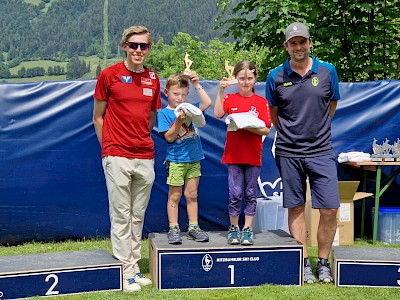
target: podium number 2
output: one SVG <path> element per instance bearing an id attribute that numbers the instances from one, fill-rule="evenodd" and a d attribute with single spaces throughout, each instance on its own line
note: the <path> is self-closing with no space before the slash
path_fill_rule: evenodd
<path id="1" fill-rule="evenodd" d="M 233 286 L 234 282 L 234 267 L 236 266 L 232 265 L 229 265 L 228 268 L 231 269 L 230 276 L 230 284 L 232 284 Z"/>
<path id="2" fill-rule="evenodd" d="M 55 291 L 54 289 L 58 283 L 58 276 L 54 274 L 50 274 L 45 278 L 45 282 L 49 282 L 52 278 L 54 280 L 53 284 L 51 286 L 48 290 L 45 295 L 47 296 L 52 295 L 58 295 L 59 293 L 59 291 Z"/>

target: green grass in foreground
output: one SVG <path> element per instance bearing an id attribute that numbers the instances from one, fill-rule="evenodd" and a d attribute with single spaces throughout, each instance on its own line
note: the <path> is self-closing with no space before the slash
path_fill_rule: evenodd
<path id="1" fill-rule="evenodd" d="M 112 292 L 97 292 L 75 295 L 66 295 L 51 298 L 86 300 L 91 299 L 107 300 L 112 299 L 131 299 L 146 300 L 161 299 L 165 300 L 174 299 L 225 299 L 229 300 L 244 299 L 283 299 L 287 300 L 292 299 L 360 299 L 364 300 L 375 299 L 398 299 L 399 295 L 399 290 L 395 288 L 340 288 L 330 285 L 315 284 L 300 287 L 290 286 L 266 285 L 248 288 L 223 289 L 203 290 L 182 290 L 160 291 L 152 286 L 144 287 L 141 292 L 136 293 Z M 111 244 L 109 239 L 92 239 L 94 240 L 68 241 L 57 243 L 41 243 L 33 242 L 11 247 L 0 246 L 0 256 L 7 256 L 54 252 L 73 251 L 83 250 L 104 249 L 111 253 Z M 150 276 L 148 265 L 149 258 L 148 241 L 144 239 L 142 250 L 142 258 L 140 265 L 142 271 L 146 276 Z M 373 246 L 370 241 L 356 240 L 354 247 L 393 247 L 400 248 L 400 245 L 383 245 L 381 242 Z M 316 247 L 309 247 L 310 256 L 315 263 L 317 252 Z M 44 299 L 41 297 L 34 297 L 28 299 Z"/>

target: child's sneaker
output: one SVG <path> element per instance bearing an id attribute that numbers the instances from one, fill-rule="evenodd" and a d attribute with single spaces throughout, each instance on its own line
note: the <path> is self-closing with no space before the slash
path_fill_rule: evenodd
<path id="1" fill-rule="evenodd" d="M 249 227 L 242 229 L 241 238 L 241 245 L 253 245 L 253 241 L 254 237 L 252 229 L 249 228 Z"/>
<path id="2" fill-rule="evenodd" d="M 209 237 L 207 233 L 205 231 L 201 230 L 199 226 L 197 225 L 195 226 L 190 226 L 189 225 L 187 238 L 193 240 L 197 242 L 207 242 L 209 241 Z"/>
<path id="3" fill-rule="evenodd" d="M 178 226 L 171 226 L 168 233 L 168 243 L 171 244 L 182 244 L 182 240 L 180 230 Z"/>
<path id="4" fill-rule="evenodd" d="M 318 277 L 320 283 L 331 283 L 333 282 L 333 278 L 331 274 L 330 264 L 329 263 L 327 259 L 319 259 L 318 262 L 316 269 L 316 273 Z"/>
<path id="5" fill-rule="evenodd" d="M 232 226 L 229 229 L 227 241 L 228 244 L 232 245 L 236 245 L 240 244 L 240 231 L 238 227 Z"/>

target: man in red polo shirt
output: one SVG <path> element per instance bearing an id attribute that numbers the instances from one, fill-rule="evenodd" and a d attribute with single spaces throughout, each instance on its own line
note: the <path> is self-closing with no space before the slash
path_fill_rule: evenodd
<path id="1" fill-rule="evenodd" d="M 102 160 L 108 192 L 111 227 L 111 238 L 113 253 L 124 265 L 124 290 L 130 292 L 139 291 L 142 285 L 151 285 L 151 280 L 144 277 L 140 271 L 138 263 L 141 257 L 141 240 L 145 214 L 155 176 L 154 171 L 154 144 L 150 134 L 155 122 L 156 112 L 161 107 L 159 78 L 155 72 L 147 68 L 143 64 L 151 48 L 152 36 L 148 29 L 142 26 L 133 26 L 124 30 L 122 40 L 122 46 L 126 54 L 126 60 L 104 69 L 99 75 L 94 94 L 94 105 L 93 120 L 97 136 L 102 148 Z"/>

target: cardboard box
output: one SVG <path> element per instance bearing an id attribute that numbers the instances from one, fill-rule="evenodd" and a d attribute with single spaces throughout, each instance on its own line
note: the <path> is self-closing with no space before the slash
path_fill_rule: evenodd
<path id="1" fill-rule="evenodd" d="M 335 246 L 345 246 L 354 244 L 354 201 L 362 199 L 373 195 L 372 193 L 356 192 L 360 182 L 358 181 L 339 181 L 338 185 L 339 189 L 340 205 L 337 215 L 337 228 L 333 244 Z M 309 184 L 307 181 L 307 188 L 306 201 L 305 214 L 307 227 L 308 243 L 309 246 L 317 246 L 317 233 L 319 221 L 319 209 L 311 209 L 311 193 L 309 188 Z"/>

